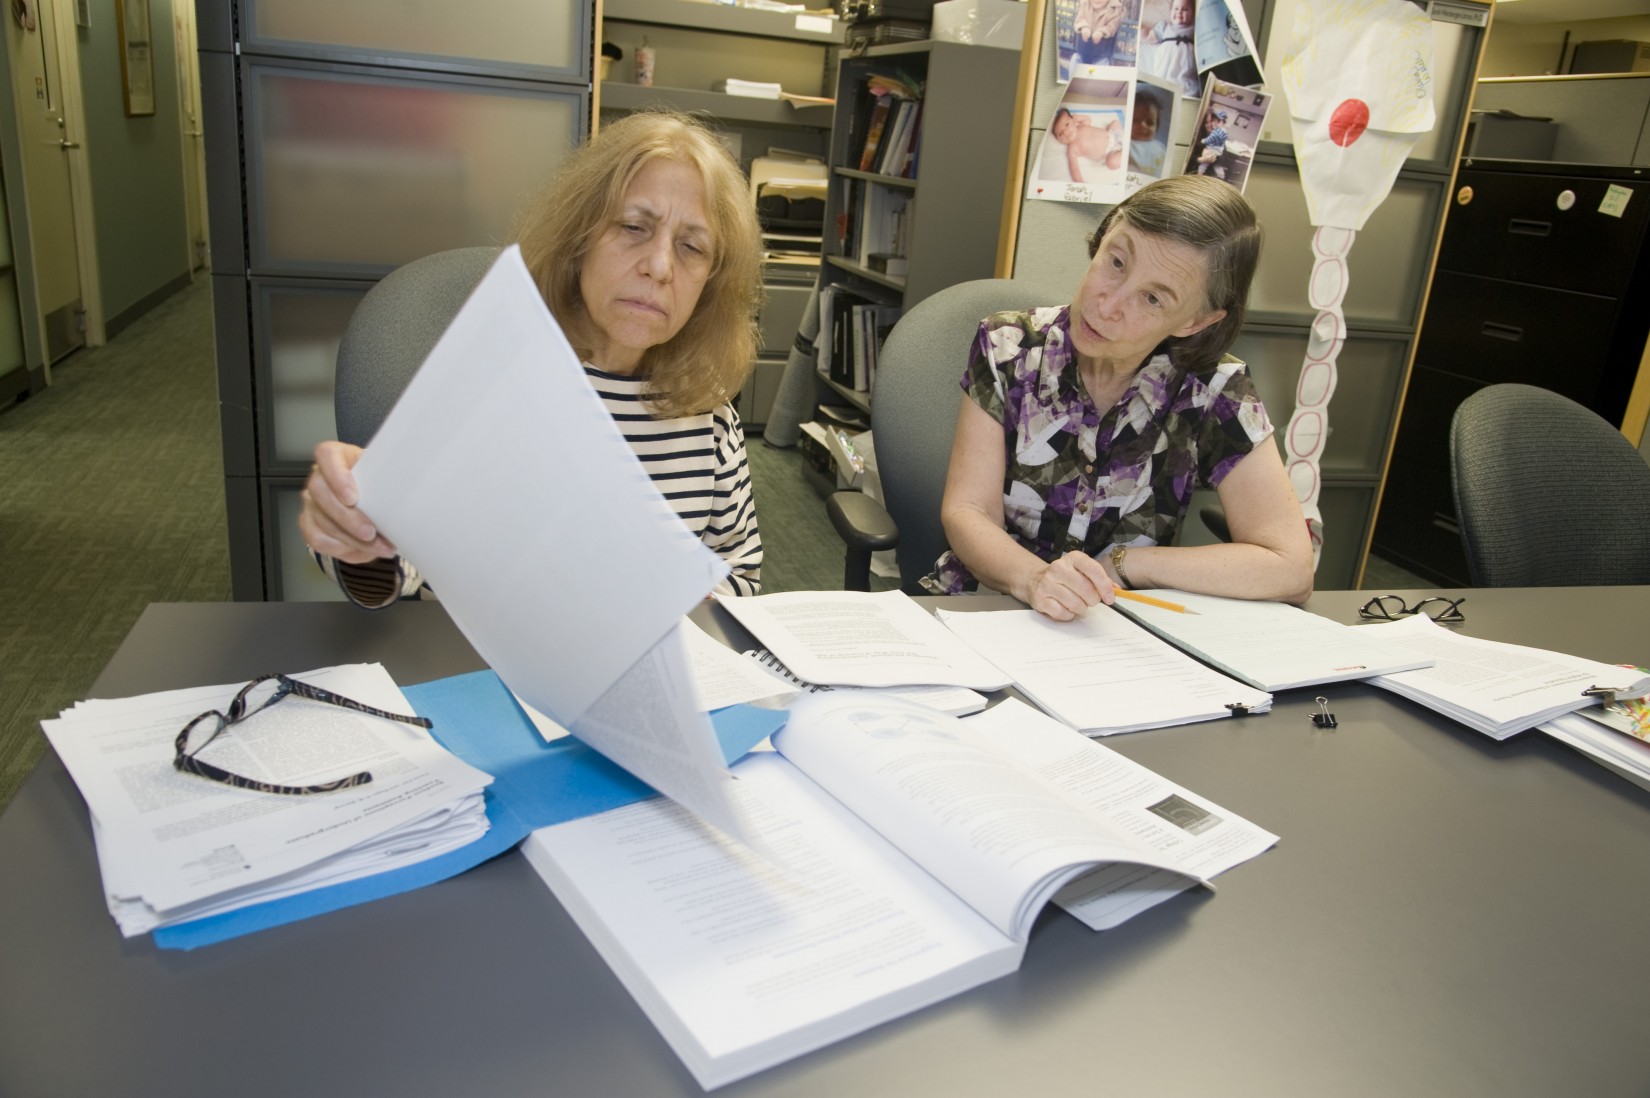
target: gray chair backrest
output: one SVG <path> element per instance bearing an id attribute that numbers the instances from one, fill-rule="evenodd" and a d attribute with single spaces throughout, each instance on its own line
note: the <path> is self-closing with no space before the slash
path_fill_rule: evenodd
<path id="1" fill-rule="evenodd" d="M 1475 587 L 1650 584 L 1650 464 L 1613 426 L 1592 411 L 1553 391 L 1521 384 L 1497 384 L 1478 391 L 1460 405 L 1451 421 L 1450 444 L 1452 488 L 1470 575 Z"/>
<path id="2" fill-rule="evenodd" d="M 948 546 L 938 516 L 969 350 L 982 318 L 997 311 L 1060 304 L 1070 299 L 1071 287 L 1053 290 L 1019 279 L 990 279 L 959 283 L 933 294 L 907 311 L 889 334 L 879 354 L 872 396 L 873 441 L 887 509 L 899 529 L 898 559 L 902 590 L 919 594 L 918 583 Z"/>
<path id="3" fill-rule="evenodd" d="M 337 437 L 344 442 L 365 446 L 470 293 L 501 252 L 497 247 L 471 247 L 440 252 L 414 260 L 389 273 L 363 297 L 350 318 L 337 353 L 335 403 Z"/>

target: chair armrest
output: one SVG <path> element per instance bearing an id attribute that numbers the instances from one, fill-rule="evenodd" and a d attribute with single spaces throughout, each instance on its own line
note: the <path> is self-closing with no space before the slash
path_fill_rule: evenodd
<path id="1" fill-rule="evenodd" d="M 832 493 L 826 500 L 827 512 L 834 527 L 849 549 L 872 552 L 895 548 L 900 537 L 897 527 L 881 503 L 860 491 L 845 490 Z"/>
<path id="2" fill-rule="evenodd" d="M 872 552 L 896 547 L 899 539 L 897 526 L 881 503 L 858 491 L 836 491 L 826 498 L 826 509 L 833 525 L 845 543 L 844 590 L 867 592 L 870 588 L 870 565 Z"/>

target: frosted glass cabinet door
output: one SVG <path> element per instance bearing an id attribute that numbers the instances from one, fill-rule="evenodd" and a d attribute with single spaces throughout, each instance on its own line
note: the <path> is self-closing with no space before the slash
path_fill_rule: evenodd
<path id="1" fill-rule="evenodd" d="M 252 61 L 246 63 L 250 263 L 254 274 L 334 274 L 374 278 L 414 258 L 449 248 L 504 243 L 517 210 L 541 186 L 578 137 L 585 111 L 584 91 L 550 91 L 503 83 L 342 71 Z"/>
<path id="2" fill-rule="evenodd" d="M 288 467 L 285 471 L 307 471 L 316 443 L 336 437 L 334 398 L 337 347 L 350 317 L 366 289 L 273 285 L 254 280 L 254 334 L 259 367 L 257 374 L 268 387 L 259 401 L 272 422 L 263 423 L 258 435 L 266 444 L 263 463 Z"/>
<path id="3" fill-rule="evenodd" d="M 323 573 L 310 554 L 298 526 L 298 517 L 302 509 L 302 483 L 269 482 L 264 488 L 266 515 L 269 519 L 265 548 L 272 580 L 270 598 L 281 601 L 345 601 L 346 597 L 336 583 Z"/>
<path id="4" fill-rule="evenodd" d="M 244 48 L 252 53 L 270 50 L 394 64 L 398 54 L 420 63 L 420 67 L 471 67 L 497 73 L 501 66 L 516 66 L 539 75 L 585 78 L 588 52 L 582 45 L 590 40 L 583 30 L 589 5 L 571 0 L 490 0 L 486 4 L 437 3 L 432 0 L 242 0 Z"/>

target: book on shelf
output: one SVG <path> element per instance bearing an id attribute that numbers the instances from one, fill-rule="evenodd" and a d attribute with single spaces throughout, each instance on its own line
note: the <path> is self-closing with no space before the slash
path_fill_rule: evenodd
<path id="1" fill-rule="evenodd" d="M 893 106 L 893 97 L 889 95 L 876 96 L 868 119 L 857 167 L 861 171 L 870 171 L 876 160 L 876 156 L 886 128 L 888 116 Z"/>
<path id="2" fill-rule="evenodd" d="M 863 74 L 863 79 L 856 86 L 844 153 L 846 165 L 862 171 L 872 171 L 890 122 L 890 117 L 899 102 L 918 99 L 921 95 L 921 83 L 902 75 L 889 72 L 877 71 Z"/>
<path id="3" fill-rule="evenodd" d="M 735 766 L 738 802 L 760 838 L 761 851 L 734 842 L 663 798 L 539 830 L 524 843 L 523 852 L 701 1086 L 716 1088 L 1016 971 L 1034 923 L 1051 899 L 1095 930 L 1114 926 L 1270 848 L 1277 836 L 1011 700 L 968 720 L 862 691 L 840 691 L 801 698 L 769 751 L 755 751 Z"/>
<path id="4" fill-rule="evenodd" d="M 1218 672 L 1151 634 L 1108 606 L 1098 604 L 1076 620 L 1058 623 L 1030 609 L 980 612 L 940 611 L 938 618 L 947 628 L 1014 680 L 1016 687 L 1054 717 L 1088 735 L 1106 735 L 1265 712 L 1271 708 L 1271 695 Z"/>
<path id="5" fill-rule="evenodd" d="M 859 215 L 851 233 L 853 261 L 870 270 L 870 257 L 874 254 L 902 257 L 908 253 L 913 197 L 908 191 L 870 184 L 861 189 Z"/>
<path id="6" fill-rule="evenodd" d="M 1346 625 L 1285 603 L 1228 598 L 1164 590 L 1140 592 L 1186 607 L 1187 614 L 1148 604 L 1120 599 L 1113 608 L 1166 641 L 1231 676 L 1266 692 L 1369 677 L 1430 666 L 1432 658 L 1384 641 L 1365 628 Z"/>
<path id="7" fill-rule="evenodd" d="M 882 342 L 900 313 L 899 306 L 873 300 L 840 283 L 833 283 L 821 288 L 819 309 L 820 327 L 815 344 L 817 355 L 816 366 L 819 372 L 840 386 L 858 391 L 869 391 L 875 373 L 876 359 Z"/>
<path id="8" fill-rule="evenodd" d="M 921 100 L 906 99 L 899 101 L 893 127 L 879 154 L 873 170 L 879 174 L 901 178 L 907 174 L 905 170 L 914 141 L 921 114 Z"/>

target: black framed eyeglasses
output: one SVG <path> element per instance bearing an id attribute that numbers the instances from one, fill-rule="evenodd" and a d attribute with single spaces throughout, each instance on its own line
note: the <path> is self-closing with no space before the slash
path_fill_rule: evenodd
<path id="1" fill-rule="evenodd" d="M 1421 599 L 1413 606 L 1408 605 L 1402 597 L 1397 595 L 1382 595 L 1370 599 L 1359 611 L 1360 617 L 1365 619 L 1394 621 L 1406 616 L 1422 614 L 1439 623 L 1459 623 L 1465 620 L 1463 612 L 1460 608 L 1466 597 L 1451 599 L 1440 596 L 1434 596 Z"/>
<path id="2" fill-rule="evenodd" d="M 286 795 L 304 795 L 332 792 L 367 784 L 373 780 L 370 772 L 363 771 L 331 782 L 304 786 L 290 786 L 259 781 L 230 772 L 198 758 L 198 753 L 231 727 L 291 696 L 297 697 L 427 729 L 433 726 L 429 719 L 381 710 L 282 674 L 267 674 L 254 679 L 238 692 L 224 711 L 210 710 L 189 721 L 175 739 L 174 767 L 179 771 L 247 790 Z M 192 737 L 199 732 L 203 736 L 191 747 Z"/>

